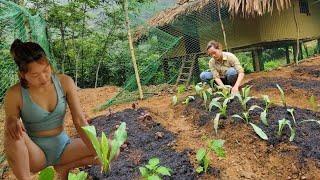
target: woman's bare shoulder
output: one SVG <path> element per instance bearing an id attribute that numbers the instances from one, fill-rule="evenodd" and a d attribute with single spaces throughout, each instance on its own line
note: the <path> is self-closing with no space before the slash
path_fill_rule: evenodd
<path id="1" fill-rule="evenodd" d="M 21 86 L 20 83 L 18 83 L 14 85 L 9 88 L 8 89 L 6 92 L 7 96 L 8 94 L 12 95 L 16 95 L 20 94 L 21 90 Z"/>
<path id="2" fill-rule="evenodd" d="M 21 98 L 22 100 L 21 95 L 21 87 L 20 83 L 18 83 L 14 85 L 7 89 L 4 101 L 6 102 L 8 101 L 18 103 L 20 106 L 21 104 Z"/>
<path id="3" fill-rule="evenodd" d="M 57 74 L 57 76 L 59 79 L 62 86 L 65 91 L 65 92 L 69 89 L 74 85 L 74 83 L 73 79 L 69 76 L 65 74 Z"/>

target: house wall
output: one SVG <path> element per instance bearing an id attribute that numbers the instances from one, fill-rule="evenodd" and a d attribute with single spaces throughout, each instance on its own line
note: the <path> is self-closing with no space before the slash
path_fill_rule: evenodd
<path id="1" fill-rule="evenodd" d="M 295 13 L 298 25 L 300 30 L 299 39 L 312 39 L 320 37 L 320 3 L 314 4 L 312 0 L 309 0 L 309 6 L 311 17 L 300 13 L 300 9 L 298 1 L 292 1 L 292 4 L 290 8 L 280 12 L 280 13 L 275 9 L 272 14 L 269 13 L 265 15 L 247 19 L 236 17 L 233 19 L 224 20 L 224 24 L 227 40 L 228 48 L 237 48 L 260 43 L 284 40 L 293 40 L 297 38 L 297 32 L 295 22 L 294 20 L 293 7 L 294 6 Z M 193 18 L 200 18 L 193 30 L 198 31 L 200 38 L 200 46 L 202 52 L 206 52 L 206 46 L 208 41 L 214 39 L 220 42 L 224 45 L 223 33 L 222 32 L 220 22 L 218 21 L 213 22 L 210 16 L 199 13 L 198 16 Z M 176 47 L 167 57 L 183 56 L 186 52 L 184 48 L 184 40 L 182 39 L 180 43 Z"/>

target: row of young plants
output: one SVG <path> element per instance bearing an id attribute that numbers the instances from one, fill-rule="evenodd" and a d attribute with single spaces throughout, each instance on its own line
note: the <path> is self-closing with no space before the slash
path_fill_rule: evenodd
<path id="1" fill-rule="evenodd" d="M 213 108 L 217 108 L 219 112 L 216 115 L 212 120 L 213 126 L 215 133 L 218 133 L 219 122 L 221 118 L 227 118 L 228 104 L 236 98 L 239 100 L 241 106 L 243 111 L 241 113 L 232 115 L 232 118 L 239 119 L 243 120 L 246 124 L 250 124 L 257 135 L 264 140 L 268 140 L 268 137 L 264 131 L 258 126 L 251 121 L 250 112 L 256 109 L 261 109 L 260 118 L 262 125 L 269 126 L 268 119 L 268 110 L 272 102 L 267 95 L 262 95 L 262 99 L 264 103 L 264 108 L 257 105 L 253 105 L 248 108 L 248 102 L 255 97 L 250 96 L 250 92 L 251 86 L 246 86 L 242 88 L 240 92 L 234 95 L 231 94 L 231 86 L 225 86 L 223 87 L 215 86 L 211 80 L 211 87 L 206 83 L 199 83 L 193 88 L 198 96 L 203 99 L 203 103 L 206 109 L 210 112 Z M 294 140 L 296 134 L 296 130 L 299 125 L 306 122 L 315 122 L 320 125 L 320 120 L 311 119 L 303 120 L 298 123 L 297 122 L 294 115 L 295 111 L 293 108 L 287 108 L 286 98 L 283 90 L 277 83 L 277 87 L 280 93 L 283 106 L 288 109 L 286 110 L 291 116 L 293 123 L 293 125 L 290 120 L 285 118 L 278 120 L 278 129 L 276 133 L 277 137 L 281 137 L 285 126 L 288 126 L 290 130 L 290 136 L 289 140 L 292 141 Z M 318 109 L 318 105 L 316 100 L 314 96 L 310 96 L 309 103 L 312 109 L 316 111 Z M 183 86 L 178 87 L 178 94 L 172 98 L 172 104 L 176 105 L 178 101 L 178 95 L 181 94 L 181 89 L 183 89 Z M 183 104 L 187 104 L 196 98 L 193 96 L 188 96 L 183 102 Z"/>

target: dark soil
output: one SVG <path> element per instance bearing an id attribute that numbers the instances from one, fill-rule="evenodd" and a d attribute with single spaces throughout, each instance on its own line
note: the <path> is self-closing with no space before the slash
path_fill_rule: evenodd
<path id="1" fill-rule="evenodd" d="M 302 75 L 307 75 L 318 78 L 320 77 L 320 66 L 300 66 L 296 68 L 295 67 L 294 72 Z"/>
<path id="2" fill-rule="evenodd" d="M 293 145 L 298 146 L 300 150 L 300 158 L 312 158 L 320 161 L 320 125 L 314 122 L 299 123 L 303 120 L 312 119 L 320 119 L 318 114 L 312 111 L 298 108 L 294 108 L 294 113 L 297 124 L 296 136 L 293 142 L 289 142 L 290 133 L 290 129 L 286 126 L 284 129 L 281 137 L 277 137 L 278 124 L 278 120 L 285 118 L 291 121 L 292 126 L 295 126 L 291 115 L 286 110 L 292 107 L 286 107 L 273 105 L 269 108 L 267 117 L 269 126 L 265 126 L 260 120 L 260 114 L 263 110 L 258 109 L 251 111 L 250 115 L 252 122 L 260 127 L 267 135 L 269 139 L 268 144 L 272 146 L 275 146 L 282 142 L 289 143 Z M 213 107 L 212 113 L 204 110 L 203 101 L 198 97 L 196 100 L 190 103 L 185 112 L 186 114 L 191 113 L 195 113 L 199 115 L 198 120 L 194 123 L 200 126 L 206 125 L 207 123 L 211 123 L 211 120 L 215 117 L 218 112 L 218 108 Z M 223 129 L 226 124 L 229 123 L 237 130 L 237 126 L 242 126 L 247 125 L 240 119 L 236 118 L 236 119 L 230 117 L 233 115 L 242 113 L 242 109 L 239 102 L 237 98 L 228 103 L 228 119 L 220 120 L 219 129 Z M 264 105 L 262 101 L 258 99 L 253 99 L 249 101 L 248 106 L 249 107 L 254 104 L 264 108 Z"/>
<path id="3" fill-rule="evenodd" d="M 291 78 L 269 77 L 271 78 L 260 78 L 252 80 L 247 83 L 247 85 L 252 85 L 252 89 L 257 91 L 261 91 L 261 90 L 273 88 L 275 89 L 277 88 L 276 84 L 280 84 L 278 85 L 284 90 L 285 94 L 288 93 L 292 93 L 294 88 L 295 89 L 303 90 L 306 91 L 311 97 L 311 95 L 320 96 L 320 88 L 319 90 L 320 85 L 320 81 L 316 80 L 305 80 L 293 77 L 294 78 Z"/>
<path id="4" fill-rule="evenodd" d="M 123 122 L 127 123 L 128 138 L 126 146 L 120 154 L 117 160 L 114 161 L 111 165 L 111 170 L 108 174 L 102 175 L 98 166 L 94 166 L 89 169 L 89 175 L 93 177 L 93 179 L 111 179 L 118 180 L 139 179 L 140 175 L 139 168 L 147 164 L 148 160 L 153 157 L 158 157 L 162 166 L 170 167 L 173 171 L 171 177 L 164 177 L 164 179 L 198 179 L 194 168 L 191 164 L 188 158 L 188 153 L 192 153 L 188 150 L 180 153 L 175 151 L 171 146 L 173 146 L 175 142 L 175 136 L 170 132 L 166 130 L 159 124 L 154 122 L 149 114 L 143 109 L 133 110 L 135 109 L 125 109 L 127 110 L 106 116 L 100 116 L 94 119 L 91 124 L 97 128 L 98 136 L 100 136 L 102 130 L 107 134 L 109 134 L 115 130 L 116 126 Z"/>

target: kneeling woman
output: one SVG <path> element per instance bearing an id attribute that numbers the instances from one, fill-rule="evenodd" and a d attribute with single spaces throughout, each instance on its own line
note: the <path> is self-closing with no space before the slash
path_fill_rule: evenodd
<path id="1" fill-rule="evenodd" d="M 39 171 L 48 166 L 53 166 L 59 174 L 62 179 L 67 179 L 68 171 L 73 168 L 85 165 L 97 163 L 95 159 L 96 154 L 90 142 L 81 127 L 88 125 L 82 111 L 74 82 L 69 76 L 61 74 L 54 74 L 43 49 L 38 44 L 31 42 L 24 43 L 19 40 L 15 40 L 11 46 L 10 52 L 17 66 L 18 66 L 20 82 L 8 89 L 5 98 L 5 141 L 4 146 L 7 159 L 17 179 L 26 180 L 31 180 L 31 174 Z M 81 138 L 70 139 L 64 131 L 63 126 L 67 103 L 70 109 L 75 127 Z"/>
<path id="2" fill-rule="evenodd" d="M 225 85 L 231 85 L 232 89 L 231 90 L 232 94 L 236 94 L 239 90 L 239 87 L 244 77 L 244 71 L 237 57 L 233 54 L 229 52 L 223 52 L 222 49 L 222 45 L 218 42 L 214 41 L 210 41 L 207 46 L 208 55 L 212 57 L 209 62 L 209 65 L 210 71 L 206 71 L 201 73 L 200 76 L 201 80 L 204 81 L 208 82 L 212 79 L 214 79 L 216 84 L 223 87 Z"/>

